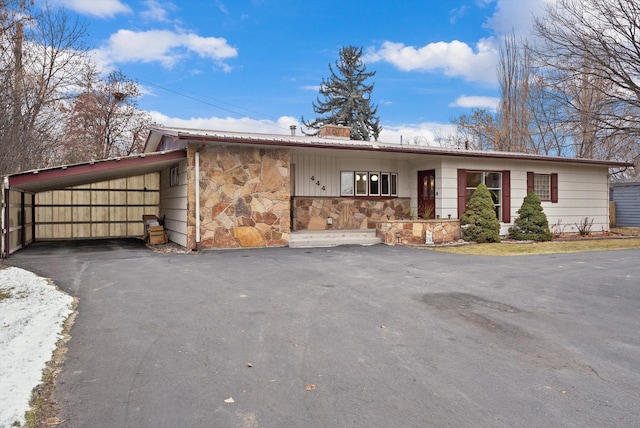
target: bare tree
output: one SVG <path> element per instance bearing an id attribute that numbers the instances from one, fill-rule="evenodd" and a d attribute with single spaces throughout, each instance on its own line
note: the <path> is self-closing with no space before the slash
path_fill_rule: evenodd
<path id="1" fill-rule="evenodd" d="M 497 72 L 501 95 L 500 103 L 495 114 L 485 109 L 474 110 L 471 115 L 463 115 L 453 120 L 458 130 L 458 140 L 464 140 L 466 147 L 483 150 L 530 152 L 537 152 L 540 148 L 534 139 L 536 130 L 535 125 L 536 117 L 532 111 L 531 96 L 531 82 L 533 74 L 531 57 L 526 45 L 521 46 L 517 43 L 516 36 L 512 33 L 506 36 L 500 49 L 500 54 Z"/>
<path id="2" fill-rule="evenodd" d="M 530 92 L 529 84 L 531 75 L 531 59 L 529 51 L 525 46 L 521 48 L 518 44 L 514 32 L 506 36 L 501 47 L 497 72 L 501 93 L 501 100 L 498 115 L 499 126 L 494 145 L 495 150 L 526 152 L 530 151 L 533 147 L 530 127 L 532 119 L 529 102 Z"/>
<path id="3" fill-rule="evenodd" d="M 61 138 L 60 115 L 62 105 L 72 97 L 86 69 L 92 67 L 84 45 L 85 27 L 77 20 L 72 20 L 63 9 L 52 10 L 47 7 L 35 13 L 33 3 L 22 1 L 0 2 L 2 25 L 0 60 L 0 81 L 2 110 L 0 117 L 0 173 L 8 173 L 47 165 Z"/>
<path id="4" fill-rule="evenodd" d="M 557 95 L 547 83 L 543 74 L 537 72 L 532 72 L 529 88 L 528 108 L 531 115 L 531 152 L 544 155 L 567 156 L 571 156 L 571 151 L 568 146 L 568 134 L 562 105 L 557 100 Z"/>
<path id="5" fill-rule="evenodd" d="M 573 128 L 575 155 L 586 157 L 618 158 L 630 160 L 637 157 L 639 149 L 636 141 L 640 133 L 640 5 L 637 0 L 558 0 L 546 8 L 546 14 L 535 19 L 535 30 L 541 42 L 536 49 L 536 55 L 543 67 L 553 71 L 548 74 L 554 79 L 557 90 L 564 95 L 562 101 L 567 110 L 566 115 L 568 122 Z"/>
<path id="6" fill-rule="evenodd" d="M 452 124 L 456 125 L 457 135 L 452 137 L 451 145 L 455 145 L 461 148 L 480 150 L 490 150 L 495 148 L 494 144 L 496 140 L 500 138 L 500 134 L 499 125 L 494 114 L 485 109 L 474 109 L 471 114 L 464 114 L 452 120 Z"/>
<path id="7" fill-rule="evenodd" d="M 152 121 L 148 112 L 137 109 L 137 101 L 140 96 L 140 89 L 136 82 L 128 78 L 120 71 L 114 71 L 102 79 L 97 79 L 89 83 L 88 87 L 78 95 L 70 106 L 69 117 L 64 128 L 65 141 L 61 146 L 60 161 L 71 163 L 103 158 L 124 156 L 140 152 Z"/>

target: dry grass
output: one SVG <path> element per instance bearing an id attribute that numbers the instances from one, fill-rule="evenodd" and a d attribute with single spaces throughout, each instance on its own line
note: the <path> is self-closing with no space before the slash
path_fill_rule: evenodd
<path id="1" fill-rule="evenodd" d="M 61 370 L 66 357 L 67 348 L 66 345 L 71 338 L 70 331 L 75 320 L 78 300 L 74 299 L 72 306 L 73 311 L 67 318 L 63 325 L 61 336 L 57 343 L 51 359 L 43 370 L 42 383 L 36 386 L 32 391 L 32 396 L 30 402 L 30 410 L 26 412 L 25 418 L 27 428 L 49 428 L 56 427 L 64 422 L 58 419 L 59 410 L 55 394 L 57 376 Z"/>
<path id="2" fill-rule="evenodd" d="M 437 251 L 461 254 L 506 256 L 538 254 L 549 254 L 582 252 L 603 251 L 627 249 L 640 249 L 640 237 L 636 238 L 626 238 L 615 238 L 585 239 L 566 241 L 557 241 L 538 243 L 510 243 L 484 244 L 468 245 L 456 247 L 450 247 L 430 248 Z"/>
<path id="3" fill-rule="evenodd" d="M 640 236 L 640 227 L 620 227 L 616 228 L 612 228 L 609 230 L 613 233 L 615 233 L 626 236 Z"/>

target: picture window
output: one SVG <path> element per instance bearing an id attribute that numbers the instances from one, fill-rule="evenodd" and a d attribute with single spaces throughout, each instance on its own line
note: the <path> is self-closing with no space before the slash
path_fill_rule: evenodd
<path id="1" fill-rule="evenodd" d="M 397 173 L 372 171 L 341 171 L 340 176 L 340 193 L 342 197 L 351 196 L 361 197 L 368 196 L 385 196 L 389 197 L 397 195 L 398 182 Z"/>

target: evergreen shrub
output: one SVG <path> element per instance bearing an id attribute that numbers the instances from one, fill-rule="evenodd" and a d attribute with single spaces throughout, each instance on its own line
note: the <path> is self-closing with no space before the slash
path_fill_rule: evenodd
<path id="1" fill-rule="evenodd" d="M 535 192 L 530 191 L 524 199 L 520 209 L 516 212 L 520 215 L 515 221 L 513 227 L 509 228 L 509 235 L 516 240 L 532 240 L 537 242 L 544 241 L 548 241 L 552 240 L 553 235 L 550 230 L 547 217 L 542 208 L 540 199 Z"/>
<path id="2" fill-rule="evenodd" d="M 500 224 L 496 215 L 494 203 L 490 192 L 485 184 L 480 184 L 476 189 L 467 203 L 465 210 L 461 218 L 461 224 L 463 227 L 463 238 L 468 241 L 473 241 L 477 243 L 500 242 Z"/>

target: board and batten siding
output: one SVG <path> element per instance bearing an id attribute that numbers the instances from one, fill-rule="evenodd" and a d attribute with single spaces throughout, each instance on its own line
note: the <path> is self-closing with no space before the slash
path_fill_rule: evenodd
<path id="1" fill-rule="evenodd" d="M 608 186 L 608 170 L 605 166 L 578 165 L 556 162 L 538 162 L 504 159 L 443 159 L 441 169 L 437 170 L 438 189 L 440 198 L 436 200 L 441 206 L 441 215 L 446 216 L 455 206 L 457 218 L 457 169 L 483 171 L 510 171 L 511 195 L 510 212 L 511 210 L 511 220 L 501 222 L 501 234 L 505 236 L 515 220 L 527 192 L 527 172 L 533 172 L 537 174 L 558 174 L 558 202 L 542 201 L 542 207 L 553 230 L 554 225 L 568 233 L 578 233 L 578 225 L 585 219 L 593 220 L 592 231 L 597 232 L 609 229 Z"/>
<path id="2" fill-rule="evenodd" d="M 42 192 L 35 195 L 35 217 L 36 239 L 106 238 L 111 237 L 140 237 L 144 232 L 142 217 L 145 214 L 157 215 L 159 198 L 159 177 L 157 172 L 143 175 L 76 186 L 64 189 Z"/>
<path id="3" fill-rule="evenodd" d="M 291 152 L 291 162 L 294 166 L 294 193 L 290 196 L 319 197 L 340 197 L 340 171 L 356 171 L 387 172 L 398 173 L 398 197 L 409 197 L 409 181 L 407 177 L 407 167 L 406 162 L 375 156 L 361 152 L 353 154 L 344 152 L 337 154 L 330 154 L 316 153 L 310 154 Z"/>
<path id="4" fill-rule="evenodd" d="M 177 185 L 171 186 L 171 169 L 166 169 L 160 172 L 160 196 L 159 217 L 164 219 L 164 228 L 168 235 L 169 240 L 185 247 L 187 246 L 187 164 L 185 159 L 176 164 L 178 168 L 178 178 Z"/>
<path id="5" fill-rule="evenodd" d="M 615 202 L 616 221 L 616 226 L 623 227 L 640 227 L 640 182 L 630 182 L 626 183 L 612 183 L 610 191 L 610 200 Z"/>

